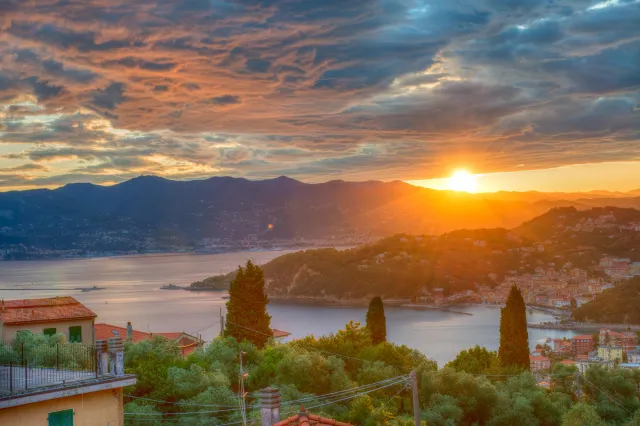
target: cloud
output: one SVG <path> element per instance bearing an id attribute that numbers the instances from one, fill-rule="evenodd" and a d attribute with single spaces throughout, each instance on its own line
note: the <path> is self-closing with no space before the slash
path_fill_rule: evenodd
<path id="1" fill-rule="evenodd" d="M 640 130 L 640 36 L 637 30 L 640 1 L 605 2 L 597 7 L 584 0 L 464 0 L 453 2 L 426 0 L 328 0 L 320 3 L 301 0 L 112 0 L 86 0 L 81 8 L 63 0 L 40 2 L 13 2 L 1 12 L 0 25 L 0 158 L 16 162 L 28 160 L 47 169 L 14 171 L 47 175 L 30 181 L 32 185 L 54 185 L 74 179 L 123 179 L 141 170 L 166 176 L 185 177 L 225 174 L 268 178 L 282 174 L 315 181 L 330 177 L 351 178 L 419 179 L 437 176 L 449 162 L 465 157 L 478 172 L 506 170 L 523 163 L 532 168 L 572 163 L 622 160 L 637 154 Z"/>

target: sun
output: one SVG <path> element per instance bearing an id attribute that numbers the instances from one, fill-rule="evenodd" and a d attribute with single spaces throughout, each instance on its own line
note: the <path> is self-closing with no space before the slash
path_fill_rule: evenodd
<path id="1" fill-rule="evenodd" d="M 477 188 L 477 183 L 476 176 L 465 170 L 459 169 L 460 170 L 455 170 L 451 177 L 448 180 L 448 185 L 449 189 L 456 191 L 471 192 L 469 193 L 476 192 Z"/>

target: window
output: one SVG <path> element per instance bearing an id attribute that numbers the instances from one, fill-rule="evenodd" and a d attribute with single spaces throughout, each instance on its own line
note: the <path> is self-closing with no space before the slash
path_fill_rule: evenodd
<path id="1" fill-rule="evenodd" d="M 81 326 L 73 326 L 69 327 L 69 342 L 74 343 L 79 342 L 77 343 L 82 342 L 82 330 Z"/>
<path id="2" fill-rule="evenodd" d="M 43 330 L 43 334 L 46 336 L 51 336 L 56 334 L 56 328 L 46 328 Z"/>
<path id="3" fill-rule="evenodd" d="M 61 411 L 54 412 L 48 413 L 48 426 L 73 426 L 73 422 L 74 414 L 73 409 L 70 409 Z"/>

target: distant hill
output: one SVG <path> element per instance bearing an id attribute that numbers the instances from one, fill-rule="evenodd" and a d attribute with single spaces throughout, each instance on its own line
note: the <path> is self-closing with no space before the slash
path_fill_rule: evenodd
<path id="1" fill-rule="evenodd" d="M 334 300 L 351 299 L 366 299 L 378 294 L 386 298 L 415 298 L 439 288 L 446 294 L 475 289 L 477 285 L 493 286 L 501 282 L 507 274 L 535 273 L 537 268 L 561 270 L 565 268 L 583 268 L 595 277 L 602 273 L 593 268 L 601 257 L 608 255 L 619 255 L 640 261 L 640 232 L 626 228 L 640 225 L 640 211 L 612 207 L 591 209 L 583 211 L 571 207 L 555 209 L 510 230 L 504 228 L 460 230 L 452 231 L 439 236 L 398 234 L 372 243 L 347 250 L 325 249 L 306 250 L 284 255 L 263 265 L 268 294 L 273 298 L 326 299 Z M 228 283 L 233 277 L 233 273 L 218 278 L 218 282 Z M 193 283 L 194 286 L 215 287 L 212 279 L 207 283 Z"/>
<path id="2" fill-rule="evenodd" d="M 606 290 L 597 296 L 595 300 L 588 303 L 576 309 L 572 315 L 575 320 L 602 323 L 635 324 L 640 324 L 640 311 L 638 308 L 640 305 L 640 277 L 636 277 L 626 282 L 621 284 L 611 289 Z"/>
<path id="3" fill-rule="evenodd" d="M 413 186 L 403 182 L 354 182 L 334 181 L 318 184 L 307 184 L 286 177 L 257 181 L 227 177 L 217 177 L 195 181 L 174 181 L 152 176 L 143 176 L 112 186 L 101 186 L 90 184 L 71 184 L 55 190 L 31 190 L 0 193 L 0 249 L 31 248 L 46 250 L 165 250 L 177 247 L 192 248 L 203 238 L 238 240 L 251 236 L 258 239 L 331 238 L 339 239 L 356 233 L 382 237 L 398 233 L 437 234 L 460 228 L 474 228 L 513 227 L 558 206 L 573 206 L 580 208 L 608 205 L 640 208 L 640 197 L 583 198 L 566 201 L 553 196 L 542 200 L 538 192 L 534 197 L 493 194 L 471 194 L 434 190 Z"/>

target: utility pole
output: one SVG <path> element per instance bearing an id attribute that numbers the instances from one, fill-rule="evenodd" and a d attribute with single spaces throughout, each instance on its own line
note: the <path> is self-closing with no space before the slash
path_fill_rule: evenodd
<path id="1" fill-rule="evenodd" d="M 580 402 L 581 396 L 581 389 L 580 374 L 578 370 L 575 374 L 576 384 L 577 394 L 577 398 L 578 402 Z"/>
<path id="2" fill-rule="evenodd" d="M 240 351 L 239 358 L 240 363 L 239 380 L 240 384 L 239 389 L 239 398 L 241 413 L 242 413 L 243 425 L 247 426 L 246 406 L 246 402 L 245 400 L 247 392 L 245 392 L 245 388 L 244 383 L 245 378 L 248 377 L 248 373 L 245 373 L 243 367 L 243 355 L 246 352 Z"/>
<path id="3" fill-rule="evenodd" d="M 220 315 L 219 313 L 220 319 L 220 334 L 221 338 L 224 338 L 224 318 L 222 314 L 222 307 L 220 307 Z"/>
<path id="4" fill-rule="evenodd" d="M 421 417 L 419 399 L 419 391 L 418 387 L 417 374 L 415 370 L 410 373 L 411 386 L 412 388 L 413 404 L 414 420 L 415 426 L 421 426 Z"/>

